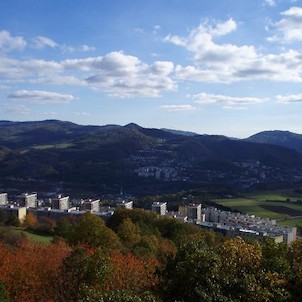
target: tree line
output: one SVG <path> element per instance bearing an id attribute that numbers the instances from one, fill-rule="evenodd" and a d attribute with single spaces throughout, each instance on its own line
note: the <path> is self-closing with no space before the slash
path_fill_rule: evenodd
<path id="1" fill-rule="evenodd" d="M 192 224 L 185 224 L 175 219 L 159 217 L 151 212 L 140 209 L 129 210 L 120 209 L 105 223 L 102 219 L 88 212 L 79 218 L 69 216 L 58 221 L 38 221 L 33 213 L 29 213 L 24 222 L 24 227 L 34 232 L 39 231 L 47 224 L 54 236 L 53 242 L 47 245 L 34 243 L 22 236 L 11 238 L 6 227 L 2 227 L 0 234 L 0 301 L 9 302 L 74 302 L 105 302 L 109 301 L 124 302 L 185 302 L 208 301 L 212 302 L 269 301 L 302 301 L 301 289 L 302 283 L 302 241 L 298 240 L 291 245 L 277 244 L 268 239 L 261 243 L 256 241 L 248 242 L 239 237 L 233 238 L 224 238 L 220 235 L 202 229 Z"/>

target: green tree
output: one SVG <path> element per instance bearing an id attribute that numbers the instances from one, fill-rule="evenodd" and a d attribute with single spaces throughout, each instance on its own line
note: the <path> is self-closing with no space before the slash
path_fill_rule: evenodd
<path id="1" fill-rule="evenodd" d="M 117 228 L 117 233 L 122 242 L 127 248 L 132 249 L 141 239 L 140 231 L 138 226 L 133 223 L 130 218 L 125 218 L 122 222 Z"/>
<path id="2" fill-rule="evenodd" d="M 0 284 L 0 301 L 3 302 L 12 302 L 12 301 L 8 296 L 5 290 L 5 288 L 3 284 L 1 282 Z"/>
<path id="3" fill-rule="evenodd" d="M 80 301 L 84 298 L 91 295 L 100 297 L 105 292 L 104 284 L 111 270 L 109 259 L 102 249 L 91 250 L 80 247 L 76 247 L 68 257 L 66 257 L 61 268 L 61 278 L 58 282 L 57 287 L 58 297 L 58 301 L 67 302 Z"/>
<path id="4" fill-rule="evenodd" d="M 227 301 L 226 297 L 223 297 L 220 279 L 221 263 L 220 257 L 202 241 L 196 242 L 196 241 L 187 244 L 179 249 L 175 259 L 168 265 L 163 277 L 161 287 L 163 290 L 164 295 L 163 300 L 168 302 L 177 301 L 195 302 L 196 301 L 207 301 L 211 302 L 218 301 Z"/>
<path id="5" fill-rule="evenodd" d="M 0 226 L 1 226 L 5 225 L 8 219 L 8 216 L 6 212 L 2 209 L 0 209 Z"/>
<path id="6" fill-rule="evenodd" d="M 72 226 L 71 230 L 67 238 L 70 244 L 75 245 L 80 244 L 84 244 L 91 247 L 95 247 L 114 248 L 119 247 L 120 243 L 118 236 L 110 229 L 106 226 L 103 220 L 97 216 L 89 212 L 87 212 L 80 218 L 79 222 Z"/>

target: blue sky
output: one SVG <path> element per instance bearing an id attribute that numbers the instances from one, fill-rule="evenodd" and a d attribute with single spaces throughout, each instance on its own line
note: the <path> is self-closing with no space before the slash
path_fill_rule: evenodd
<path id="1" fill-rule="evenodd" d="M 199 0 L 151 0 L 147 1 L 117 0 L 112 1 L 84 0 L 0 0 L 0 119 L 19 121 L 54 119 L 69 121 L 84 125 L 126 124 L 133 122 L 145 127 L 178 129 L 205 134 L 219 134 L 243 138 L 264 130 L 287 130 L 302 134 L 301 110 L 302 106 L 302 0 L 225 0 L 221 1 Z"/>

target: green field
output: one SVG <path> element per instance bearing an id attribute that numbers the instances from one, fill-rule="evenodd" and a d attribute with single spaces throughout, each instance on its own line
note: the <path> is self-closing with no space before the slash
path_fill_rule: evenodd
<path id="1" fill-rule="evenodd" d="M 47 149 L 63 149 L 74 146 L 74 144 L 70 143 L 60 143 L 62 144 L 57 144 L 51 145 L 53 144 L 47 145 L 42 145 L 34 146 L 31 148 L 40 150 Z"/>
<path id="2" fill-rule="evenodd" d="M 297 195 L 292 192 L 287 192 L 287 194 L 276 192 L 262 192 L 261 193 L 249 194 L 243 198 L 218 199 L 213 201 L 218 204 L 229 208 L 232 210 L 237 210 L 244 213 L 253 214 L 259 217 L 265 217 L 278 220 L 278 223 L 282 225 L 294 226 L 298 225 L 302 226 L 302 204 L 296 202 L 302 200 L 302 196 Z M 288 202 L 289 199 L 292 202 Z"/>
<path id="3" fill-rule="evenodd" d="M 24 235 L 29 239 L 33 241 L 38 243 L 49 244 L 52 242 L 53 238 L 52 236 L 43 236 L 35 234 L 32 233 L 27 231 L 23 228 L 19 227 L 10 227 L 9 230 L 16 233 L 20 233 Z"/>

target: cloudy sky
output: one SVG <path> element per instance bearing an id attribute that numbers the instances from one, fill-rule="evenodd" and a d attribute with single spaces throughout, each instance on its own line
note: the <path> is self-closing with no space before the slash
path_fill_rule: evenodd
<path id="1" fill-rule="evenodd" d="M 287 130 L 302 134 L 302 0 L 225 0 L 221 1 L 205 0 L 117 0 L 111 1 L 85 0 L 0 0 L 0 120 L 25 121 L 55 119 L 70 121 L 84 125 L 126 124 L 133 122 L 145 127 L 180 129 L 205 134 L 220 134 L 242 138 L 264 130 Z"/>

